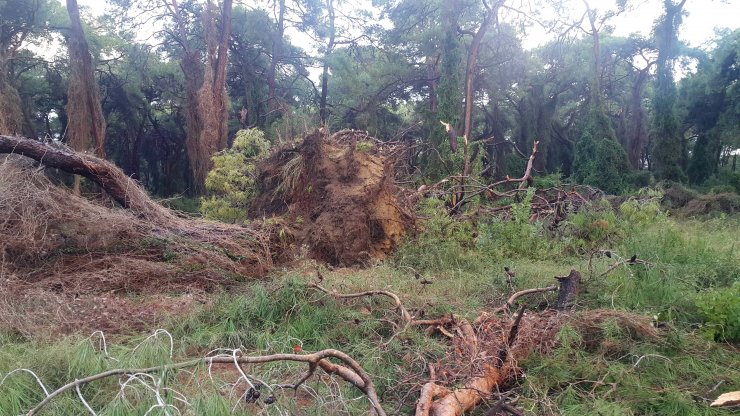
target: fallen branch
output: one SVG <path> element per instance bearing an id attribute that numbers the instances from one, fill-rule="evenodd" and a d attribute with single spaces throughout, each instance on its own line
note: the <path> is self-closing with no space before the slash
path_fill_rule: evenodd
<path id="1" fill-rule="evenodd" d="M 114 376 L 164 372 L 197 366 L 203 364 L 209 365 L 218 364 L 261 364 L 279 361 L 294 361 L 308 364 L 310 370 L 294 386 L 298 386 L 307 380 L 314 372 L 316 367 L 319 367 L 327 373 L 337 375 L 357 388 L 367 396 L 370 402 L 371 412 L 378 416 L 385 416 L 386 414 L 381 405 L 373 383 L 369 376 L 357 362 L 346 354 L 332 348 L 309 354 L 276 354 L 261 356 L 242 356 L 222 355 L 211 357 L 206 357 L 169 365 L 136 369 L 113 369 L 71 382 L 47 394 L 45 398 L 34 407 L 27 412 L 27 416 L 32 416 L 38 413 L 41 409 L 55 398 L 68 390 L 77 389 L 81 386 L 94 381 Z M 328 361 L 329 357 L 340 360 L 344 365 L 335 364 Z"/>
<path id="2" fill-rule="evenodd" d="M 400 312 L 404 327 L 407 327 L 413 321 L 412 317 L 402 303 L 399 297 L 393 292 L 382 290 L 374 290 L 356 293 L 342 294 L 335 291 L 331 291 L 315 283 L 310 283 L 309 287 L 316 289 L 335 298 L 342 299 L 349 299 L 363 297 L 370 297 L 379 295 L 388 297 L 392 299 L 397 309 Z"/>
<path id="3" fill-rule="evenodd" d="M 528 289 L 516 292 L 517 293 L 512 294 L 504 305 L 494 310 L 494 314 L 507 311 L 513 306 L 517 299 L 523 296 L 536 293 L 541 293 L 554 291 L 558 290 L 558 285 L 553 285 L 548 287 Z"/>
<path id="4" fill-rule="evenodd" d="M 72 174 L 84 176 L 97 184 L 112 198 L 123 207 L 131 210 L 139 217 L 153 221 L 174 218 L 171 213 L 150 199 L 139 183 L 127 176 L 122 170 L 111 163 L 93 156 L 60 148 L 34 140 L 26 138 L 0 135 L 0 154 L 16 154 L 31 158 L 46 166 L 56 168 Z"/>

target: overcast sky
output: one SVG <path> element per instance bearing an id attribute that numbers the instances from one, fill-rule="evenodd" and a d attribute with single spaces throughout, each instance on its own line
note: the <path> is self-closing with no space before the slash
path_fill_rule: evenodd
<path id="1" fill-rule="evenodd" d="M 740 0 L 688 0 L 684 8 L 688 13 L 680 30 L 680 39 L 686 42 L 691 46 L 699 46 L 712 38 L 715 28 L 726 28 L 735 29 L 740 27 Z M 634 10 L 611 19 L 609 24 L 615 26 L 615 35 L 626 35 L 637 32 L 645 35 L 649 35 L 655 20 L 662 12 L 662 0 L 633 0 L 632 4 L 636 5 Z M 533 29 L 524 40 L 524 46 L 529 47 L 536 46 L 547 41 L 547 35 L 542 31 Z M 101 14 L 104 10 L 106 3 L 102 0 L 78 0 L 79 4 L 88 8 L 92 13 Z M 577 19 L 582 14 L 584 7 L 581 0 L 569 0 L 571 5 L 573 15 L 571 19 Z M 615 4 L 615 0 L 589 0 L 592 8 L 610 8 Z M 292 42 L 308 50 L 312 49 L 308 43 L 308 39 L 293 33 Z M 265 5 L 265 1 L 241 1 L 245 4 Z M 369 0 L 364 0 L 369 4 Z"/>

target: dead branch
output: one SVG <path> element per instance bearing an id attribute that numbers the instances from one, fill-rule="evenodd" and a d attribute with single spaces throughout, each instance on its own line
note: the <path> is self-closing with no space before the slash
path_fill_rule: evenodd
<path id="1" fill-rule="evenodd" d="M 402 303 L 398 295 L 389 291 L 379 290 L 374 290 L 356 293 L 342 294 L 335 291 L 331 291 L 315 283 L 310 283 L 309 287 L 316 289 L 335 298 L 342 299 L 347 299 L 363 297 L 370 297 L 379 295 L 388 297 L 392 299 L 401 316 L 403 323 L 403 327 L 407 327 L 412 321 L 412 317 Z"/>
<path id="2" fill-rule="evenodd" d="M 415 416 L 429 416 L 434 398 L 447 395 L 451 393 L 449 389 L 434 382 L 435 381 L 430 381 L 423 386 L 416 407 Z"/>
<path id="3" fill-rule="evenodd" d="M 507 311 L 513 306 L 515 301 L 519 298 L 523 296 L 536 293 L 540 293 L 554 291 L 558 290 L 558 286 L 554 285 L 548 287 L 528 289 L 517 292 L 511 295 L 507 301 L 506 304 L 494 310 L 494 314 Z"/>
<path id="4" fill-rule="evenodd" d="M 431 405 L 431 416 L 459 416 L 476 405 L 493 391 L 496 386 L 507 378 L 508 374 L 512 367 L 511 365 L 505 365 L 501 368 L 497 368 L 493 365 L 486 363 L 483 371 L 480 376 L 475 377 L 468 381 L 464 386 L 453 391 L 443 396 Z"/>
<path id="5" fill-rule="evenodd" d="M 378 416 L 385 416 L 386 414 L 381 405 L 371 378 L 364 370 L 359 363 L 343 352 L 333 349 L 327 349 L 309 354 L 276 354 L 260 356 L 242 356 L 222 355 L 211 357 L 206 357 L 169 365 L 137 369 L 113 369 L 73 381 L 47 394 L 45 398 L 34 407 L 27 412 L 27 416 L 32 416 L 36 414 L 56 397 L 69 390 L 74 389 L 91 382 L 113 376 L 140 374 L 148 374 L 158 372 L 165 372 L 202 365 L 225 364 L 239 365 L 244 364 L 262 364 L 279 361 L 289 361 L 305 363 L 309 366 L 308 376 L 312 375 L 317 366 L 329 374 L 335 374 L 362 391 L 369 399 L 372 412 Z M 329 357 L 340 360 L 344 365 L 335 364 L 329 361 Z M 309 378 L 305 376 L 295 384 L 296 387 Z"/>

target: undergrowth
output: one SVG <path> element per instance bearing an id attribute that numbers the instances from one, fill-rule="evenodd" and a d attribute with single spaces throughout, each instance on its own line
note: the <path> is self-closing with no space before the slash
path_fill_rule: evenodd
<path id="1" fill-rule="evenodd" d="M 650 317 L 661 332 L 660 340 L 634 340 L 614 322 L 605 322 L 598 343 L 568 326 L 561 330 L 557 347 L 548 355 L 533 355 L 519 364 L 523 373 L 508 386 L 520 399 L 517 406 L 530 415 L 723 415 L 727 412 L 708 407 L 708 402 L 723 392 L 740 390 L 740 371 L 737 360 L 740 274 L 740 257 L 736 232 L 740 227 L 739 217 L 675 221 L 659 209 L 656 195 L 647 194 L 625 201 L 617 211 L 599 203 L 589 210 L 571 214 L 566 222 L 554 230 L 528 219 L 529 197 L 515 203 L 512 220 L 458 221 L 443 214 L 436 202 L 425 202 L 422 213 L 427 219 L 420 234 L 408 240 L 391 259 L 368 269 L 322 269 L 323 286 L 345 292 L 384 288 L 398 294 L 413 315 L 431 317 L 451 313 L 473 318 L 483 308 L 500 305 L 512 291 L 553 284 L 553 276 L 567 274 L 572 267 L 581 271 L 584 281 L 577 308 L 587 314 L 589 309 L 602 308 L 630 311 Z M 427 365 L 443 358 L 450 346 L 444 339 L 428 337 L 420 329 L 411 329 L 389 341 L 397 315 L 387 299 L 334 300 L 306 286 L 317 277 L 314 264 L 306 262 L 267 281 L 215 296 L 198 310 L 163 325 L 157 335 L 118 335 L 102 347 L 100 334 L 82 334 L 52 343 L 30 340 L 16 334 L 0 332 L 0 379 L 17 367 L 32 370 L 51 390 L 69 381 L 112 368 L 167 364 L 205 355 L 216 349 L 237 349 L 248 355 L 338 348 L 356 359 L 371 375 L 388 414 L 411 414 L 421 385 L 428 379 Z M 222 368 L 209 375 L 206 367 L 156 375 L 163 392 L 162 401 L 177 406 L 186 414 L 286 414 L 324 415 L 367 414 L 367 401 L 358 390 L 334 377 L 316 377 L 307 383 L 308 390 L 278 393 L 274 404 L 247 404 L 239 400 L 247 385 L 231 386 L 238 377 L 234 368 Z M 120 378 L 92 382 L 80 390 L 83 396 L 100 415 L 145 414 L 156 402 L 152 392 L 137 381 L 121 395 Z M 0 414 L 18 415 L 43 398 L 43 390 L 29 373 L 19 372 L 9 375 L 0 386 Z M 270 384 L 292 382 L 306 369 L 296 364 L 274 363 L 247 369 L 251 375 Z M 54 400 L 43 415 L 86 414 L 86 409 L 74 390 Z M 535 310 L 554 302 L 554 294 L 532 296 L 526 302 Z M 504 266 L 515 274 L 509 283 Z M 177 400 L 179 394 L 188 399 L 187 406 Z M 485 404 L 475 414 L 484 415 L 488 408 Z M 157 407 L 150 414 L 166 414 Z M 646 263 L 628 261 L 632 256 Z M 602 274 L 619 261 L 610 273 Z"/>

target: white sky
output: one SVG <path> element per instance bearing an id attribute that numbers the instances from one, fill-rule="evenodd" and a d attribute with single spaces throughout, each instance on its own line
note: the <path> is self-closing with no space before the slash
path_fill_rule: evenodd
<path id="1" fill-rule="evenodd" d="M 688 0 L 684 8 L 688 13 L 680 29 L 679 38 L 692 46 L 700 46 L 713 37 L 715 28 L 726 28 L 735 29 L 740 27 L 740 0 Z M 628 35 L 632 33 L 640 33 L 644 35 L 649 35 L 655 20 L 662 12 L 662 0 L 631 0 L 636 6 L 634 10 L 616 17 L 607 23 L 614 26 L 616 35 Z M 546 35 L 543 31 L 531 30 L 524 42 L 525 46 L 529 47 L 544 43 L 548 40 Z M 88 7 L 94 14 L 99 14 L 104 11 L 106 3 L 102 0 L 78 0 L 79 5 Z M 588 4 L 597 9 L 610 9 L 615 4 L 615 0 L 590 0 Z M 294 33 L 292 37 L 293 43 L 307 50 L 312 50 L 308 38 Z M 573 14 L 572 19 L 577 19 L 581 15 L 584 8 L 581 0 L 568 0 L 571 4 Z M 257 7 L 264 7 L 265 1 L 249 1 L 245 0 L 240 3 Z M 359 0 L 364 1 L 369 3 L 369 0 Z"/>

